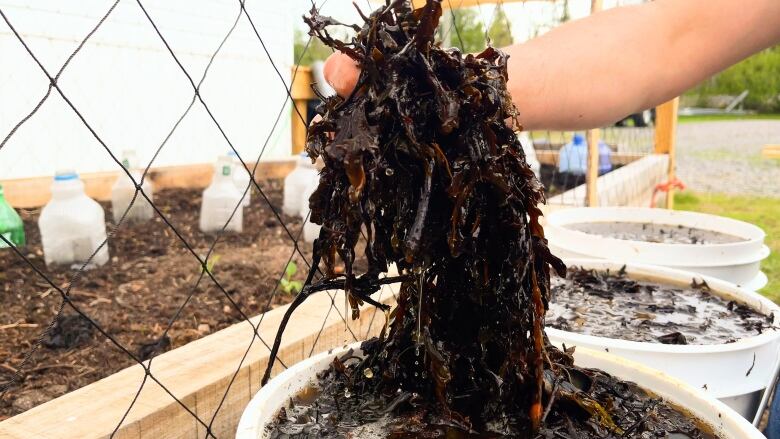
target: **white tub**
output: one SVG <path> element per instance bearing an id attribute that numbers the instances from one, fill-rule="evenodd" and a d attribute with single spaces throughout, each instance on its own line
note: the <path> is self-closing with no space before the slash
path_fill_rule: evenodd
<path id="1" fill-rule="evenodd" d="M 712 345 L 670 345 L 630 341 L 579 334 L 547 327 L 546 332 L 554 345 L 578 346 L 608 352 L 640 363 L 668 374 L 689 384 L 722 401 L 747 418 L 752 420 L 761 399 L 762 393 L 769 383 L 778 364 L 778 350 L 780 346 L 780 330 L 771 330 L 759 335 L 726 344 Z M 662 267 L 587 259 L 565 259 L 567 266 L 580 266 L 591 269 L 618 271 L 625 265 L 628 276 L 635 279 L 644 279 L 672 285 L 689 286 L 692 279 L 705 280 L 715 295 L 744 304 L 766 315 L 774 314 L 774 325 L 780 323 L 780 307 L 761 295 L 721 280 L 692 273 Z"/>
<path id="2" fill-rule="evenodd" d="M 724 439 L 764 439 L 766 438 L 747 421 L 721 402 L 674 378 L 640 364 L 613 355 L 586 349 L 578 349 L 575 353 L 575 363 L 582 367 L 600 369 L 617 377 L 634 382 L 658 395 L 666 400 L 686 409 L 692 414 L 709 425 Z M 328 367 L 334 357 L 341 355 L 351 347 L 359 352 L 359 342 L 352 345 L 314 356 L 295 365 L 281 373 L 260 390 L 252 399 L 243 413 L 237 429 L 236 439 L 259 439 L 265 437 L 265 428 L 288 401 L 294 395 L 316 380 L 316 374 Z"/>
<path id="3" fill-rule="evenodd" d="M 760 270 L 760 262 L 770 254 L 769 248 L 764 244 L 765 232 L 757 226 L 744 222 L 718 216 L 684 211 L 649 208 L 620 207 L 562 209 L 551 213 L 547 218 L 545 229 L 552 253 L 560 257 L 587 257 L 656 265 L 691 271 L 725 280 L 754 291 L 766 286 L 767 278 Z M 743 242 L 720 244 L 671 244 L 624 240 L 600 236 L 570 229 L 569 225 L 590 222 L 631 222 L 676 225 L 725 233 L 743 238 Z"/>

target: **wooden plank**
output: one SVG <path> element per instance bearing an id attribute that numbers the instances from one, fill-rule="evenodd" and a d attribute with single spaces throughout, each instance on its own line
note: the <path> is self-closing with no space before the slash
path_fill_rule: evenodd
<path id="1" fill-rule="evenodd" d="M 655 153 L 660 154 L 667 154 L 669 158 L 667 181 L 670 182 L 675 179 L 676 159 L 676 142 L 677 116 L 679 105 L 679 97 L 659 105 L 656 109 L 655 148 Z M 672 209 L 674 204 L 674 192 L 671 188 L 666 195 L 666 209 Z"/>
<path id="2" fill-rule="evenodd" d="M 241 322 L 154 358 L 151 368 L 153 375 L 191 410 L 208 423 L 222 398 L 229 382 L 238 369 L 238 374 L 212 427 L 219 437 L 231 437 L 246 403 L 257 390 L 268 359 L 269 350 L 256 338 L 250 347 L 253 331 L 249 323 Z M 134 398 L 144 375 L 142 366 L 136 365 L 34 408 L 0 423 L 0 438 L 80 439 L 109 437 Z M 163 439 L 204 437 L 205 428 L 157 384 L 148 379 L 118 432 L 122 437 Z M 293 316 L 284 337 L 279 357 L 288 365 L 308 356 L 308 349 L 304 352 L 305 341 L 311 342 L 321 327 L 332 300 L 325 294 L 321 293 L 311 297 Z M 336 313 L 331 313 L 325 321 L 325 328 L 314 352 L 341 346 L 346 339 L 343 323 Z M 286 306 L 269 311 L 264 317 L 258 316 L 251 319 L 252 323 L 259 326 L 259 332 L 268 343 L 272 341 L 285 310 Z M 355 327 L 362 327 L 371 316 L 370 307 L 365 307 L 360 321 L 351 323 Z M 334 293 L 336 303 L 343 303 L 343 293 Z M 391 304 L 392 296 L 385 294 L 383 301 Z M 246 359 L 239 370 L 239 363 L 246 353 Z"/>
<path id="3" fill-rule="evenodd" d="M 148 176 L 156 190 L 168 188 L 204 188 L 210 184 L 213 173 L 213 164 L 195 164 L 188 165 L 151 168 Z M 0 181 L 4 188 L 5 196 L 9 203 L 16 208 L 33 208 L 42 206 L 48 202 L 50 197 L 51 176 L 5 180 Z M 117 171 L 113 172 L 86 173 L 79 175 L 85 185 L 87 195 L 101 201 L 110 201 L 111 190 L 117 178 L 124 174 Z M 255 174 L 256 178 L 283 178 L 295 167 L 295 158 L 289 158 L 268 160 L 260 162 Z M 247 163 L 251 170 L 255 163 Z"/>

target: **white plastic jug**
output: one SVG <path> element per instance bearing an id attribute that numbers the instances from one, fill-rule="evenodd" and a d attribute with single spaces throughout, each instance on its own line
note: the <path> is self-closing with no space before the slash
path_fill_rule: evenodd
<path id="1" fill-rule="evenodd" d="M 238 156 L 233 150 L 230 150 L 227 155 L 231 157 L 233 161 L 233 181 L 240 193 L 243 194 L 250 182 L 250 177 Z M 251 201 L 251 194 L 254 189 L 254 184 L 252 184 L 247 191 L 242 201 L 243 208 L 249 206 Z M 252 170 L 254 164 L 246 163 L 250 171 Z"/>
<path id="2" fill-rule="evenodd" d="M 314 178 L 310 178 L 308 183 L 302 194 L 301 201 L 301 207 L 302 205 L 300 216 L 305 222 L 303 228 L 303 237 L 305 242 L 312 243 L 319 235 L 321 226 L 312 222 L 309 217 L 309 198 L 317 188 L 319 184 L 319 176 L 315 174 Z"/>
<path id="3" fill-rule="evenodd" d="M 135 195 L 135 187 L 133 183 L 124 172 L 120 172 L 117 180 L 113 186 L 111 195 L 112 205 L 112 211 L 114 222 L 118 223 Z M 125 222 L 141 222 L 151 219 L 154 215 L 154 211 L 150 203 L 139 193 L 130 209 L 125 217 Z M 142 172 L 138 167 L 136 156 L 134 151 L 128 150 L 123 152 L 122 165 L 129 170 L 133 177 L 137 182 L 141 180 Z M 147 176 L 142 186 L 144 192 L 153 200 L 153 188 Z"/>
<path id="4" fill-rule="evenodd" d="M 38 222 L 46 265 L 70 264 L 74 267 L 81 267 L 95 251 L 106 239 L 106 228 L 103 208 L 95 201 L 87 196 L 84 191 L 84 184 L 74 171 L 60 171 L 55 176 L 51 187 L 52 199 L 43 207 Z M 103 265 L 109 260 L 108 246 L 104 245 L 95 255 L 88 267 Z"/>
<path id="5" fill-rule="evenodd" d="M 220 156 L 215 166 L 215 172 L 210 186 L 204 190 L 199 221 L 200 230 L 206 233 L 221 231 L 224 225 L 226 231 L 241 232 L 243 227 L 243 218 L 242 193 L 238 191 L 233 180 L 233 159 L 228 156 Z"/>
<path id="6" fill-rule="evenodd" d="M 540 171 L 541 165 L 537 157 L 534 146 L 533 142 L 528 132 L 519 132 L 518 138 L 521 144 L 524 153 L 526 157 L 527 162 L 538 179 L 540 179 Z"/>
<path id="7" fill-rule="evenodd" d="M 572 141 L 563 146 L 560 150 L 558 169 L 561 173 L 567 172 L 571 174 L 581 175 L 585 175 L 587 170 L 587 158 L 588 150 L 586 141 L 582 134 L 577 133 L 573 137 Z"/>
<path id="8" fill-rule="evenodd" d="M 304 207 L 302 200 L 302 193 L 311 180 L 318 177 L 318 172 L 316 167 L 305 152 L 299 154 L 295 169 L 284 179 L 283 198 L 283 211 L 286 215 L 295 216 L 300 216 L 303 209 L 307 210 L 303 214 L 304 216 L 308 210 L 308 203 Z"/>

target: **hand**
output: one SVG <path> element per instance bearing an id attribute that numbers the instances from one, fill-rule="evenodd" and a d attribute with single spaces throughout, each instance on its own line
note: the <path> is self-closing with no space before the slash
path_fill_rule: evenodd
<path id="1" fill-rule="evenodd" d="M 328 57 L 323 67 L 323 73 L 326 80 L 336 91 L 341 96 L 345 98 L 350 95 L 356 84 L 360 73 L 360 69 L 354 60 L 341 52 L 336 52 Z"/>

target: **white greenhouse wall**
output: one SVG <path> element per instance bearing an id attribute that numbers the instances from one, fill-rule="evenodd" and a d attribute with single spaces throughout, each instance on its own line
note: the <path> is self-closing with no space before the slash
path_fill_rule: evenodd
<path id="1" fill-rule="evenodd" d="M 120 1 L 113 13 L 66 69 L 58 84 L 115 155 L 126 149 L 135 149 L 141 162 L 147 163 L 193 98 L 193 87 L 164 46 L 136 1 Z M 201 89 L 201 95 L 245 162 L 256 159 L 287 96 L 283 85 L 244 15 L 216 58 Z M 113 161 L 55 90 L 46 102 L 0 151 L 0 180 L 51 175 L 58 169 L 74 169 L 80 173 L 119 170 Z M 47 70 L 54 76 L 66 59 L 114 2 L 103 0 L 0 0 L 0 7 Z M 141 1 L 196 84 L 214 52 L 239 13 L 239 0 L 147 0 Z M 48 81 L 3 20 L 0 21 L 0 141 L 37 103 L 47 91 Z M 197 102 L 164 147 L 153 166 L 178 165 L 211 162 L 230 148 L 201 104 Z M 247 9 L 284 81 L 289 84 L 293 53 L 293 17 L 286 2 L 247 1 Z M 289 101 L 262 158 L 272 158 L 290 155 L 290 105 Z"/>

